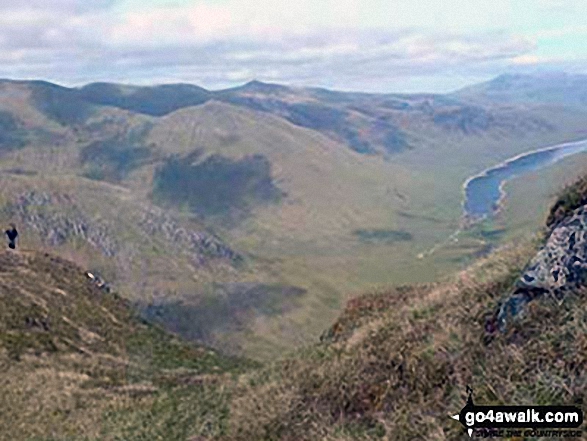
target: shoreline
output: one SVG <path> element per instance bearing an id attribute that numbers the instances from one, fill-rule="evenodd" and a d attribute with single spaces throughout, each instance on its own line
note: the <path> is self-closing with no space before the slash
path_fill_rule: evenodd
<path id="1" fill-rule="evenodd" d="M 505 185 L 512 180 L 523 175 L 515 175 L 500 181 L 498 186 L 499 196 L 491 212 L 476 216 L 469 215 L 465 208 L 467 200 L 467 188 L 470 182 L 478 178 L 486 177 L 490 172 L 508 167 L 514 162 L 521 158 L 543 152 L 555 151 L 574 146 L 585 144 L 585 148 L 575 152 L 570 152 L 555 158 L 550 164 L 546 164 L 545 166 L 553 165 L 565 157 L 587 152 L 587 138 L 580 140 L 565 142 L 524 152 L 509 158 L 474 175 L 469 176 L 463 183 L 461 187 L 462 194 L 461 207 L 461 214 L 458 228 L 444 240 L 437 243 L 429 249 L 418 254 L 417 258 L 421 260 L 431 255 L 448 243 L 452 241 L 458 241 L 458 237 L 460 233 L 480 223 L 490 217 L 498 215 L 504 210 L 507 197 L 507 193 L 505 189 Z"/>
<path id="2" fill-rule="evenodd" d="M 492 210 L 492 213 L 488 213 L 481 216 L 472 217 L 467 213 L 465 208 L 467 200 L 467 188 L 471 181 L 480 178 L 487 177 L 489 173 L 500 169 L 504 169 L 512 163 L 524 157 L 543 152 L 554 151 L 570 147 L 587 143 L 587 138 L 575 141 L 571 141 L 540 148 L 521 153 L 505 160 L 493 166 L 489 167 L 474 175 L 469 176 L 463 183 L 461 187 L 463 195 L 461 204 L 462 210 L 462 216 L 465 220 L 469 219 L 476 223 L 494 214 L 498 210 Z M 504 202 L 507 194 L 504 188 L 505 184 L 510 180 L 517 176 L 512 176 L 511 178 L 500 181 L 499 186 L 500 196 L 496 204 L 499 208 Z M 566 157 L 581 152 L 574 152 L 567 155 L 563 155 L 555 160 L 551 165 Z M 587 150 L 587 144 L 584 148 Z"/>

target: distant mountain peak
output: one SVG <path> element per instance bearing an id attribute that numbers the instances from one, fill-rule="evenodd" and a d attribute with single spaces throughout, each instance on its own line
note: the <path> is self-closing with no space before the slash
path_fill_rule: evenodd
<path id="1" fill-rule="evenodd" d="M 263 82 L 255 79 L 255 80 L 250 81 L 241 86 L 236 88 L 236 89 L 248 91 L 269 92 L 287 91 L 289 88 L 283 85 L 272 83 Z"/>
<path id="2" fill-rule="evenodd" d="M 522 81 L 531 81 L 558 80 L 567 79 L 575 77 L 580 75 L 575 75 L 560 71 L 550 71 L 548 72 L 524 73 L 505 73 L 500 75 L 489 81 L 489 83 L 512 83 Z"/>
<path id="3" fill-rule="evenodd" d="M 587 103 L 587 75 L 561 72 L 556 70 L 530 73 L 508 73 L 500 75 L 486 82 L 463 88 L 451 95 L 461 98 L 503 103 L 534 103 L 579 106 L 584 107 Z"/>

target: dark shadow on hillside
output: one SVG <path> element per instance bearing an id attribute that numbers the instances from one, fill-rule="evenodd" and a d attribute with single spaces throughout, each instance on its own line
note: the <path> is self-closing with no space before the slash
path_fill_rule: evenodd
<path id="1" fill-rule="evenodd" d="M 466 134 L 473 134 L 488 130 L 495 121 L 493 116 L 483 108 L 471 106 L 463 106 L 458 108 L 446 109 L 441 109 L 432 116 L 433 122 L 447 130 L 460 131 Z"/>
<path id="2" fill-rule="evenodd" d="M 36 81 L 31 83 L 32 101 L 37 109 L 51 119 L 64 126 L 71 125 L 79 125 L 85 123 L 89 117 L 93 115 L 96 109 L 92 104 L 85 101 L 76 90 L 66 88 L 42 81 Z"/>
<path id="3" fill-rule="evenodd" d="M 413 236 L 411 233 L 401 230 L 394 230 L 376 229 L 370 230 L 364 229 L 354 230 L 353 234 L 361 241 L 367 243 L 391 244 L 392 243 L 409 241 L 413 240 Z"/>
<path id="4" fill-rule="evenodd" d="M 260 315 L 273 316 L 284 314 L 296 308 L 300 297 L 306 294 L 306 290 L 295 286 L 258 284 L 252 283 L 232 283 L 228 284 L 217 284 L 213 286 L 214 295 L 192 301 L 186 300 L 162 301 L 150 304 L 139 304 L 138 307 L 145 319 L 160 324 L 168 330 L 178 334 L 187 339 L 214 344 L 214 334 L 220 334 L 243 331 Z M 238 351 L 239 347 L 230 349 Z"/>
<path id="5" fill-rule="evenodd" d="M 398 215 L 407 219 L 418 219 L 423 220 L 434 223 L 441 223 L 444 221 L 443 220 L 433 216 L 429 216 L 425 215 L 411 213 L 403 211 L 398 211 L 397 213 Z"/>
<path id="6" fill-rule="evenodd" d="M 26 131 L 22 129 L 20 123 L 11 113 L 4 111 L 0 111 L 0 152 L 4 152 L 19 149 L 26 145 Z"/>
<path id="7" fill-rule="evenodd" d="M 211 216 L 229 225 L 246 218 L 254 207 L 278 202 L 286 195 L 274 183 L 271 176 L 271 164 L 265 156 L 261 155 L 246 156 L 238 161 L 218 155 L 213 155 L 194 164 L 194 154 L 184 158 L 174 157 L 169 159 L 155 172 L 154 181 L 153 198 L 160 203 L 184 207 L 201 216 Z"/>
<path id="8" fill-rule="evenodd" d="M 408 141 L 406 134 L 401 130 L 397 126 L 390 118 L 379 117 L 370 128 L 371 136 L 376 144 L 381 144 L 387 154 L 396 154 L 413 148 Z"/>
<path id="9" fill-rule="evenodd" d="M 124 91 L 121 86 L 115 84 L 101 83 L 94 83 L 79 89 L 80 96 L 93 103 L 103 105 L 108 105 L 131 111 L 154 116 L 162 116 L 182 108 L 201 104 L 209 100 L 211 93 L 195 85 L 183 84 L 175 84 L 150 87 L 135 87 L 128 91 Z"/>
<path id="10" fill-rule="evenodd" d="M 121 135 L 106 139 L 93 142 L 82 149 L 80 155 L 80 161 L 85 167 L 84 175 L 88 178 L 113 182 L 119 182 L 125 178 L 130 172 L 152 161 L 152 148 L 144 144 L 144 140 L 150 129 L 150 125 L 147 125 Z"/>

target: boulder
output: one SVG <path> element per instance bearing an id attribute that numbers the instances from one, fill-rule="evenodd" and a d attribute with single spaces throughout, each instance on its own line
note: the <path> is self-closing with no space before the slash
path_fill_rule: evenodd
<path id="1" fill-rule="evenodd" d="M 501 304 L 497 313 L 497 326 L 502 332 L 506 330 L 510 322 L 523 314 L 526 306 L 530 302 L 549 295 L 561 302 L 567 293 L 576 291 L 585 285 L 587 280 L 587 206 L 582 206 L 577 209 L 554 225 L 544 245 L 529 263 L 509 294 Z"/>

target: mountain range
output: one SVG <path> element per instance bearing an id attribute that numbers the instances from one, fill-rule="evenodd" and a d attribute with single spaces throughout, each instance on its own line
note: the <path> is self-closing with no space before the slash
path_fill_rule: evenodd
<path id="1" fill-rule="evenodd" d="M 448 94 L 372 94 L 291 87 L 254 81 L 233 89 L 210 91 L 191 84 L 171 84 L 150 87 L 101 83 L 72 88 L 41 81 L 0 80 L 0 220 L 18 224 L 24 251 L 43 249 L 75 261 L 104 278 L 146 318 L 189 339 L 211 345 L 225 352 L 265 360 L 315 338 L 341 312 L 346 296 L 385 285 L 433 281 L 463 266 L 494 242 L 511 237 L 527 213 L 512 206 L 510 216 L 464 236 L 459 243 L 422 260 L 416 257 L 445 239 L 460 225 L 462 182 L 471 175 L 519 153 L 552 144 L 585 138 L 587 118 L 587 76 L 555 74 L 551 75 L 507 75 Z M 548 203 L 549 191 L 573 176 L 568 172 L 542 193 L 524 195 L 541 213 Z M 526 231 L 540 223 L 534 217 L 525 224 Z"/>

